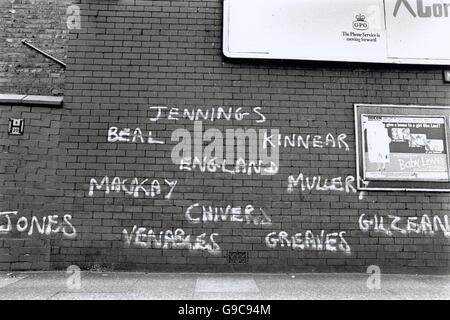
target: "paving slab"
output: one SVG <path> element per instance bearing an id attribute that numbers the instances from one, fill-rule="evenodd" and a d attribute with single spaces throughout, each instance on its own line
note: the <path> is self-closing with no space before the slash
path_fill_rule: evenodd
<path id="1" fill-rule="evenodd" d="M 219 276 L 200 276 L 197 281 L 195 289 L 195 293 L 259 293 L 259 289 L 253 277 L 243 276 L 217 275 Z"/>
<path id="2" fill-rule="evenodd" d="M 196 292 L 193 297 L 194 300 L 240 300 L 238 301 L 247 300 L 263 300 L 265 299 L 263 295 L 262 294 L 254 293 L 210 293 Z"/>
<path id="3" fill-rule="evenodd" d="M 368 274 L 213 274 L 191 273 L 143 273 L 121 272 L 81 272 L 81 285 L 79 289 L 72 289 L 67 286 L 67 280 L 70 275 L 64 272 L 42 272 L 30 273 L 15 273 L 15 278 L 11 278 L 6 274 L 0 274 L 0 300 L 48 299 L 57 300 L 182 300 L 188 299 L 203 300 L 315 300 L 319 299 L 344 300 L 385 300 L 450 299 L 450 276 L 381 275 L 381 290 L 370 290 L 366 285 Z"/>

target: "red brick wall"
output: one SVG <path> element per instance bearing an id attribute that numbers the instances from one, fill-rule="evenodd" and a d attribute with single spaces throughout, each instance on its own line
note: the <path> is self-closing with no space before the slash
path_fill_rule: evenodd
<path id="1" fill-rule="evenodd" d="M 24 38 L 30 43 L 63 61 L 66 60 L 67 40 L 66 10 L 73 0 L 13 0 L 0 0 L 0 80 L 0 93 L 40 94 L 45 95 L 62 95 L 64 87 L 64 69 L 59 65 L 45 58 L 41 55 L 25 46 L 21 42 Z"/>

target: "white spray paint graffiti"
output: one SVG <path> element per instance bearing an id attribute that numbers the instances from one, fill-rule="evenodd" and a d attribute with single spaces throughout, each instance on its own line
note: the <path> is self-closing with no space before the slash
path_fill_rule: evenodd
<path id="1" fill-rule="evenodd" d="M 299 188 L 301 192 L 309 192 L 314 190 L 321 191 L 333 191 L 347 193 L 352 193 L 356 194 L 358 192 L 355 184 L 356 180 L 354 176 L 340 177 L 335 177 L 330 179 L 319 176 L 305 176 L 302 172 L 296 177 L 292 175 L 288 177 L 288 182 L 287 193 L 293 193 L 295 188 Z M 367 192 L 363 190 L 359 192 L 358 200 L 363 200 L 367 193 Z M 370 183 L 361 179 L 361 182 L 366 188 Z"/>
<path id="2" fill-rule="evenodd" d="M 206 156 L 202 160 L 196 157 L 192 158 L 194 159 L 188 158 L 181 159 L 179 167 L 179 171 L 193 171 L 197 169 L 202 173 L 207 172 L 219 172 L 231 174 L 245 174 L 250 175 L 254 174 L 271 175 L 278 173 L 278 165 L 272 161 L 267 163 L 262 160 L 246 162 L 244 159 L 240 158 L 234 163 L 228 165 L 226 159 L 219 163 L 217 158 L 208 159 Z"/>
<path id="3" fill-rule="evenodd" d="M 61 218 L 57 215 L 49 215 L 40 218 L 32 215 L 31 219 L 24 216 L 17 217 L 19 211 L 5 211 L 0 213 L 0 221 L 4 221 L 0 225 L 0 234 L 8 234 L 16 230 L 21 233 L 26 233 L 30 236 L 36 233 L 49 236 L 53 234 L 61 233 L 65 238 L 74 239 L 77 233 L 73 225 L 71 224 L 72 216 L 67 214 Z M 12 222 L 12 217 L 17 218 L 15 223 Z"/>
<path id="4" fill-rule="evenodd" d="M 278 146 L 286 148 L 291 147 L 295 147 L 307 149 L 316 148 L 338 148 L 340 149 L 345 148 L 346 151 L 349 151 L 350 149 L 346 141 L 347 135 L 343 133 L 338 135 L 336 138 L 332 133 L 328 133 L 324 138 L 322 135 L 309 135 L 303 136 L 299 134 L 294 134 L 286 135 L 288 134 L 269 135 L 265 132 L 263 143 L 263 149 L 268 147 L 273 148 Z M 274 141 L 274 137 L 278 139 Z"/>
<path id="5" fill-rule="evenodd" d="M 154 144 L 163 144 L 166 142 L 159 140 L 153 139 L 151 130 L 145 136 L 141 129 L 136 127 L 132 133 L 130 128 L 125 128 L 120 130 L 116 127 L 110 127 L 108 131 L 108 142 L 121 142 L 134 143 L 138 143 L 145 144 L 143 143 Z"/>
<path id="6" fill-rule="evenodd" d="M 81 17 L 80 13 L 81 11 L 79 6 L 75 5 L 70 5 L 66 10 L 67 19 L 66 24 L 68 29 L 81 29 Z"/>
<path id="7" fill-rule="evenodd" d="M 364 198 L 364 197 L 368 195 L 368 192 L 363 190 L 359 192 L 359 200 L 363 200 Z M 371 181 L 366 181 L 362 179 L 360 179 L 361 184 L 362 183 L 364 188 L 367 188 L 369 186 L 370 182 Z"/>
<path id="8" fill-rule="evenodd" d="M 258 211 L 250 204 L 245 206 L 245 208 L 239 207 L 233 207 L 229 204 L 226 208 L 221 207 L 201 206 L 197 202 L 186 209 L 185 215 L 188 222 L 195 224 L 198 224 L 202 222 L 224 222 L 226 221 L 258 225 L 272 225 L 271 219 L 261 207 Z M 198 210 L 194 209 L 198 208 Z"/>
<path id="9" fill-rule="evenodd" d="M 262 147 L 263 134 L 267 134 L 267 129 L 259 129 L 258 132 L 254 129 L 226 129 L 225 134 L 218 129 L 213 128 L 203 131 L 203 123 L 195 120 L 193 133 L 183 128 L 176 129 L 172 132 L 171 139 L 172 142 L 179 142 L 172 148 L 171 157 L 173 163 L 180 166 L 180 170 L 192 170 L 191 165 L 196 164 L 204 172 L 215 172 L 220 171 L 230 173 L 242 172 L 251 174 L 253 171 L 262 175 L 273 175 L 278 172 L 279 162 L 279 148 L 266 149 Z M 232 169 L 225 167 L 232 164 Z M 250 171 L 249 167 L 253 167 Z"/>
<path id="10" fill-rule="evenodd" d="M 119 177 L 115 177 L 111 179 L 107 175 L 101 179 L 100 184 L 96 178 L 91 178 L 90 182 L 89 193 L 90 197 L 94 196 L 94 190 L 104 190 L 105 195 L 111 192 L 121 193 L 122 192 L 135 198 L 144 197 L 149 197 L 153 198 L 161 194 L 161 183 L 157 180 L 152 181 L 149 186 L 144 185 L 150 180 L 148 179 L 144 179 L 140 181 L 137 177 L 133 179 L 129 183 L 127 178 L 123 179 Z M 168 188 L 166 192 L 165 198 L 170 199 L 177 184 L 177 180 L 170 181 L 165 179 L 164 181 Z"/>
<path id="11" fill-rule="evenodd" d="M 346 255 L 351 255 L 351 249 L 344 237 L 345 231 L 324 234 L 326 233 L 323 229 L 319 235 L 315 235 L 311 230 L 307 230 L 304 234 L 300 233 L 296 233 L 295 235 L 290 235 L 285 231 L 268 233 L 265 239 L 266 245 L 269 249 L 274 249 L 278 246 L 283 248 L 285 246 L 294 250 L 328 251 L 331 252 L 341 252 Z"/>
<path id="12" fill-rule="evenodd" d="M 182 108 L 162 106 L 151 106 L 149 110 L 156 111 L 155 117 L 150 118 L 150 121 L 156 122 L 163 118 L 167 118 L 169 120 L 178 121 L 176 120 L 205 121 L 225 120 L 228 121 L 241 121 L 247 119 L 250 115 L 258 118 L 254 121 L 257 123 L 264 123 L 267 119 L 261 111 L 262 107 L 255 107 L 251 109 L 251 112 L 245 112 L 242 107 L 230 107 L 226 108 L 222 107 L 218 107 L 204 108 L 200 107 L 194 108 Z"/>
<path id="13" fill-rule="evenodd" d="M 426 236 L 434 236 L 441 231 L 446 238 L 450 238 L 450 228 L 448 216 L 444 214 L 443 218 L 437 215 L 430 217 L 425 214 L 420 217 L 400 217 L 392 215 L 382 216 L 374 215 L 368 218 L 366 214 L 362 214 L 359 219 L 359 226 L 361 231 L 366 232 L 372 231 L 386 235 L 391 236 L 395 234 L 409 235 L 410 234 L 422 234 Z"/>
<path id="14" fill-rule="evenodd" d="M 315 190 L 322 191 L 336 191 L 348 193 L 356 193 L 357 191 L 355 185 L 354 187 L 355 179 L 353 176 L 341 177 L 336 177 L 331 179 L 327 178 L 323 178 L 320 176 L 305 177 L 303 173 L 301 173 L 296 177 L 292 176 L 292 175 L 288 177 L 288 184 L 287 193 L 293 193 L 295 188 L 300 184 L 300 188 L 302 192 Z"/>
<path id="15" fill-rule="evenodd" d="M 142 248 L 154 248 L 166 250 L 167 249 L 186 249 L 190 251 L 206 251 L 212 255 L 221 255 L 221 249 L 214 239 L 219 234 L 215 233 L 210 234 L 208 238 L 206 233 L 196 236 L 186 234 L 184 230 L 179 228 L 174 231 L 170 230 L 162 231 L 157 234 L 153 230 L 142 227 L 139 228 L 135 225 L 130 232 L 126 229 L 123 230 L 124 237 L 126 246 L 130 247 L 130 246 Z"/>

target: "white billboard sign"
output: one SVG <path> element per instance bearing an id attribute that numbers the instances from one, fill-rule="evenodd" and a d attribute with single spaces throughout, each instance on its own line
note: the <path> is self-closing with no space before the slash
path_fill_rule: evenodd
<path id="1" fill-rule="evenodd" d="M 357 62 L 424 64 L 450 65 L 450 43 L 449 39 L 450 23 L 450 0 L 269 0 L 224 0 L 224 28 L 223 49 L 225 56 L 233 58 L 251 58 L 313 60 Z"/>

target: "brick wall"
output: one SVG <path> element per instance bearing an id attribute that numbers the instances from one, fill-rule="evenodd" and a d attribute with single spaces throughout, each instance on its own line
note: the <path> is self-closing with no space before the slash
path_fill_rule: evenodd
<path id="1" fill-rule="evenodd" d="M 56 169 L 57 169 L 59 133 L 63 109 L 20 105 L 0 105 L 0 117 L 2 121 L 0 125 L 0 213 L 1 226 L 0 231 L 0 270 L 48 269 L 50 265 L 51 244 L 56 235 L 51 238 L 45 235 L 48 224 L 47 220 L 54 212 L 58 212 L 61 206 L 59 202 L 63 200 L 62 193 L 56 186 L 57 180 Z M 8 122 L 11 118 L 24 120 L 24 135 L 8 135 Z M 43 233 L 39 232 L 39 228 L 44 228 Z"/>
<path id="2" fill-rule="evenodd" d="M 85 268 L 96 266 L 118 270 L 207 271 L 365 271 L 369 265 L 379 265 L 384 272 L 449 273 L 449 240 L 441 230 L 433 234 L 362 232 L 359 221 L 361 216 L 398 216 L 403 230 L 408 217 L 437 216 L 444 220 L 450 206 L 448 194 L 442 193 L 372 191 L 364 193 L 349 191 L 288 191 L 288 177 L 299 175 L 346 179 L 356 174 L 356 165 L 353 105 L 359 103 L 450 105 L 449 87 L 443 84 L 441 68 L 431 67 L 339 64 L 276 61 L 228 60 L 222 54 L 222 2 L 218 0 L 184 1 L 84 1 L 80 3 L 83 27 L 70 33 L 64 108 L 68 114 L 62 118 L 55 192 L 49 191 L 57 206 L 44 210 L 60 217 L 67 214 L 44 239 L 51 239 L 50 268 L 64 268 L 73 263 Z M 224 134 L 227 129 L 279 130 L 282 135 L 295 134 L 336 138 L 345 133 L 349 150 L 333 146 L 281 147 L 279 172 L 275 175 L 211 172 L 181 170 L 170 158 L 177 142 L 170 139 L 174 133 L 194 133 L 194 121 L 182 117 L 184 110 L 216 110 L 220 107 L 237 112 L 238 118 L 202 121 L 203 129 L 215 129 Z M 110 127 L 129 128 L 132 135 L 138 127 L 145 136 L 144 144 L 139 136 L 128 142 L 118 140 L 113 130 L 108 141 Z M 228 252 L 247 252 L 247 265 L 228 264 Z M 156 106 L 172 108 L 172 120 L 166 115 L 157 121 L 150 121 L 157 116 Z M 209 221 L 209 206 L 220 209 L 216 221 Z M 7 206 L 7 210 L 15 210 L 16 201 Z M 300 238 L 292 248 L 292 236 Z M 241 120 L 239 111 L 247 113 Z"/>
<path id="3" fill-rule="evenodd" d="M 64 87 L 64 69 L 59 65 L 45 58 L 40 54 L 23 45 L 21 41 L 25 39 L 32 44 L 59 59 L 64 61 L 66 57 L 67 41 L 66 10 L 73 0 L 0 0 L 0 37 L 1 41 L 0 50 L 0 93 L 40 94 L 45 95 L 62 95 Z"/>

